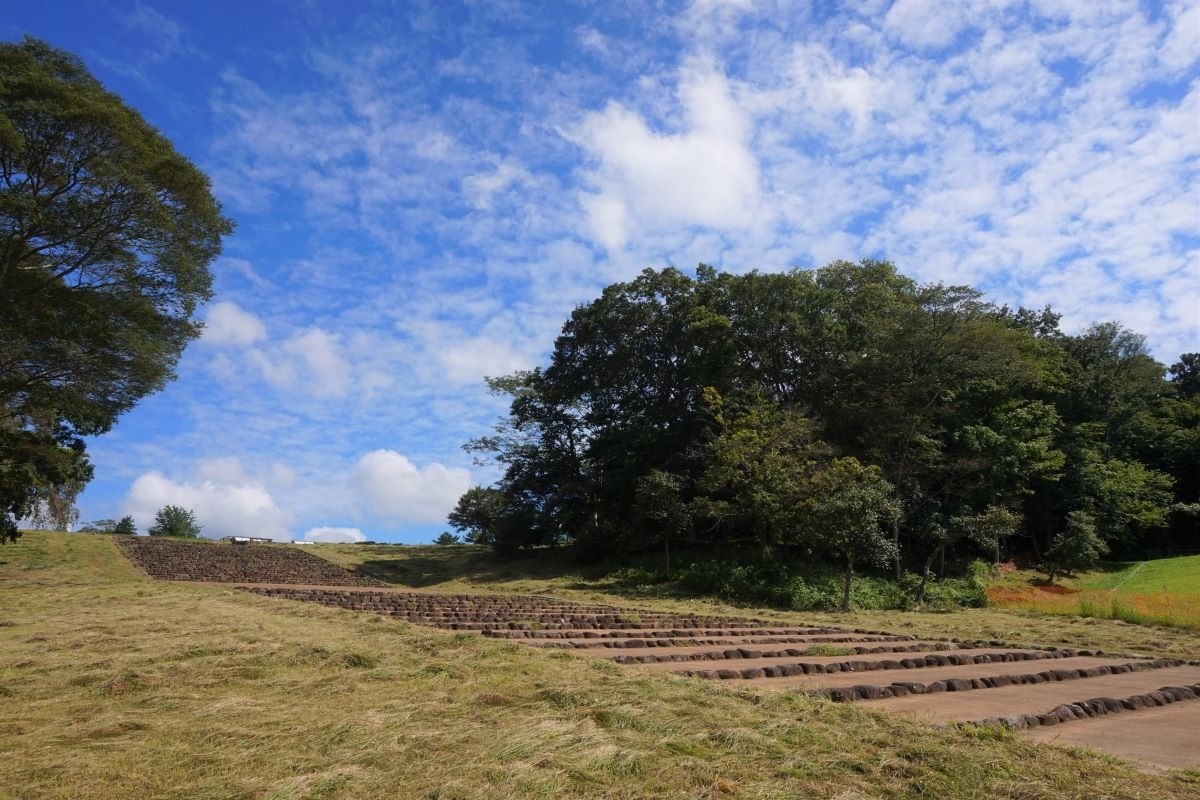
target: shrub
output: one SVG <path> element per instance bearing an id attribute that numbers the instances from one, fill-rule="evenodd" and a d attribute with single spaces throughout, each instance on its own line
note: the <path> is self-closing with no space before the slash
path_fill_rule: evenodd
<path id="1" fill-rule="evenodd" d="M 1095 566 L 1102 555 L 1108 553 L 1108 548 L 1098 534 L 1093 517 L 1085 512 L 1075 511 L 1068 515 L 1066 529 L 1054 537 L 1051 547 L 1044 557 L 1043 569 L 1047 575 L 1048 580 L 1051 584 L 1059 574 L 1069 575 Z"/>
<path id="2" fill-rule="evenodd" d="M 127 515 L 121 518 L 114 526 L 111 531 L 113 534 L 126 535 L 136 535 L 137 531 L 136 526 L 132 517 Z"/>
<path id="3" fill-rule="evenodd" d="M 778 562 L 752 562 L 746 563 L 706 560 L 689 564 L 679 574 L 678 587 L 687 593 L 719 597 L 729 602 L 770 606 L 788 610 L 835 611 L 841 607 L 844 586 L 841 574 L 834 569 L 806 568 L 803 575 L 797 569 Z M 902 581 L 873 576 L 859 576 L 852 586 L 851 599 L 853 607 L 866 610 L 906 610 L 913 607 L 920 576 L 908 572 Z M 925 607 L 944 610 L 985 605 L 987 565 L 978 561 L 970 567 L 970 576 L 966 578 L 946 578 L 927 585 Z"/>
<path id="4" fill-rule="evenodd" d="M 189 538 L 197 538 L 203 528 L 198 523 L 193 512 L 180 506 L 168 505 L 160 509 L 155 516 L 155 521 L 148 531 L 150 536 L 169 536 Z"/>

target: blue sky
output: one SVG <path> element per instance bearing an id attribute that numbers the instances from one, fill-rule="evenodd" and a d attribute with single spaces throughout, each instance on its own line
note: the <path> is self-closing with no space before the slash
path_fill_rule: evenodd
<path id="1" fill-rule="evenodd" d="M 884 257 L 919 279 L 973 284 L 998 302 L 1059 309 L 1068 329 L 1112 318 L 1145 335 L 1156 355 L 1168 364 L 1200 342 L 1200 2 L 868 0 L 864 2 L 331 2 L 61 1 L 6 4 L 0 34 L 7 41 L 29 34 L 80 55 L 98 78 L 137 109 L 205 171 L 237 229 L 213 267 L 217 284 L 204 338 L 185 352 L 177 381 L 122 418 L 111 433 L 90 442 L 97 476 L 80 500 L 83 521 L 132 513 L 143 528 L 165 502 L 193 507 L 210 534 L 424 542 L 446 528 L 445 515 L 463 489 L 496 477 L 461 450 L 462 442 L 488 431 L 504 406 L 486 393 L 482 378 L 540 364 L 572 307 L 647 266 L 712 264 L 733 272 L 817 266 L 839 258 Z"/>

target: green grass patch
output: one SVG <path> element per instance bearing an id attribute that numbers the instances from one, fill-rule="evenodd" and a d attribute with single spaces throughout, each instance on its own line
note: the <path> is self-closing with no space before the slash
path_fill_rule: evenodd
<path id="1" fill-rule="evenodd" d="M 1062 580 L 1056 586 L 1045 586 L 1043 575 L 1027 570 L 1010 573 L 988 588 L 988 597 L 995 606 L 1008 609 L 1121 621 L 1134 624 L 1200 629 L 1200 556 L 1187 556 L 1132 563 L 1103 565 L 1100 569 Z"/>
<path id="2" fill-rule="evenodd" d="M 815 644 L 808 647 L 805 651 L 806 655 L 813 656 L 846 656 L 855 654 L 855 650 L 850 647 L 840 645 L 828 644 Z"/>
<path id="3" fill-rule="evenodd" d="M 1200 555 L 1151 560 L 1124 565 L 1117 571 L 1092 572 L 1082 576 L 1071 585 L 1086 590 L 1116 590 L 1131 594 L 1148 594 L 1163 593 L 1183 595 L 1190 594 L 1200 594 Z"/>

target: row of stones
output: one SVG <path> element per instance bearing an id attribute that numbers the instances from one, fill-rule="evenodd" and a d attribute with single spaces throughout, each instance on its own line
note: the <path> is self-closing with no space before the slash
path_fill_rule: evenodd
<path id="1" fill-rule="evenodd" d="M 1049 726 L 1112 714 L 1164 706 L 1172 703 L 1200 698 L 1200 683 L 1184 686 L 1164 687 L 1159 690 L 1118 699 L 1104 697 L 1064 704 L 1042 714 L 1023 714 L 986 718 L 965 723 L 983 727 L 1001 727 L 1018 730 Z"/>
<path id="2" fill-rule="evenodd" d="M 848 632 L 843 629 L 825 627 L 817 628 L 790 628 L 741 627 L 737 628 L 675 628 L 656 630 L 647 628 L 628 630 L 580 630 L 576 632 L 532 629 L 515 631 L 500 630 L 485 632 L 485 636 L 509 639 L 528 639 L 532 645 L 541 647 L 574 648 L 658 646 L 673 646 L 672 640 L 683 638 L 692 643 L 695 638 L 701 636 L 728 638 L 750 636 L 773 637 L 791 637 L 844 634 Z M 647 641 L 645 645 L 626 645 L 618 640 L 635 639 Z M 878 632 L 869 632 L 873 635 L 888 635 Z M 583 639 L 588 641 L 561 641 Z M 855 630 L 851 633 L 868 633 Z"/>
<path id="3" fill-rule="evenodd" d="M 802 675 L 901 669 L 917 669 L 927 667 L 950 666 L 1074 657 L 1085 654 L 1085 651 L 1065 650 L 999 652 L 976 654 L 930 654 L 920 658 L 887 659 L 871 661 L 853 660 L 830 663 L 799 662 L 792 664 L 774 665 L 741 669 L 691 670 L 680 670 L 675 673 L 685 676 L 725 680 L 783 677 L 792 677 Z"/>
<path id="4" fill-rule="evenodd" d="M 858 700 L 877 700 L 903 697 L 916 694 L 930 694 L 942 692 L 957 692 L 1004 687 L 1014 685 L 1029 685 L 1089 678 L 1147 670 L 1183 666 L 1185 662 L 1175 659 L 1157 659 L 1076 669 L 1056 669 L 1035 673 L 1007 674 L 978 678 L 948 678 L 927 683 L 913 682 L 894 682 L 889 685 L 873 685 L 865 684 L 848 687 L 813 690 L 810 695 L 828 697 L 839 702 L 850 702 Z"/>
<path id="5" fill-rule="evenodd" d="M 812 651 L 812 647 L 820 648 L 828 643 L 840 641 L 833 639 L 826 639 L 805 649 L 793 648 L 783 648 L 772 650 L 741 647 L 693 653 L 621 655 L 614 658 L 615 662 L 627 664 L 708 661 L 830 655 L 861 655 L 885 653 L 944 651 L 960 649 L 961 645 L 944 641 L 915 644 L 843 645 L 844 649 L 852 652 L 824 653 Z M 856 642 L 862 640 L 847 638 L 839 639 L 844 642 Z"/>
<path id="6" fill-rule="evenodd" d="M 627 649 L 681 647 L 728 647 L 731 643 L 729 635 L 712 638 L 699 637 L 591 639 L 584 641 L 533 640 L 528 643 L 532 646 L 548 649 L 585 649 L 622 648 Z M 739 652 L 748 650 L 747 646 L 769 644 L 777 645 L 792 644 L 806 644 L 812 646 L 872 642 L 897 642 L 912 641 L 912 636 L 873 636 L 818 634 L 822 638 L 814 639 L 813 635 L 752 637 L 737 643 Z M 631 659 L 631 663 L 653 663 L 657 661 L 691 660 L 704 660 L 704 656 L 694 659 L 685 657 L 679 658 L 669 655 L 651 655 L 621 657 Z M 735 658 L 752 656 L 734 655 L 729 657 Z"/>
<path id="7" fill-rule="evenodd" d="M 520 595 L 508 597 L 484 595 L 438 594 L 398 591 L 366 591 L 331 588 L 309 588 L 264 586 L 260 587 L 246 587 L 248 591 L 263 595 L 309 601 L 353 602 L 366 607 L 377 607 L 381 610 L 408 609 L 456 613 L 469 613 L 493 610 L 535 610 L 546 613 L 562 612 L 569 613 L 616 613 L 621 610 L 606 605 L 573 603 L 547 598 Z M 653 612 L 638 612 L 651 616 L 672 616 Z M 702 619 L 695 615 L 687 615 L 691 618 Z"/>
<path id="8" fill-rule="evenodd" d="M 383 585 L 377 580 L 348 571 L 314 555 L 281 546 L 257 545 L 238 545 L 210 542 L 191 542 L 143 537 L 113 537 L 121 551 L 140 569 L 151 577 L 159 579 L 207 582 L 259 582 L 327 584 L 374 587 Z"/>
<path id="9" fill-rule="evenodd" d="M 370 593 L 263 587 L 242 587 L 245 591 L 266 596 L 314 602 L 350 610 L 383 613 L 416 623 L 458 630 L 494 631 L 523 630 L 577 631 L 592 630 L 641 630 L 647 627 L 669 626 L 675 629 L 697 629 L 719 624 L 725 632 L 752 630 L 757 623 L 746 620 L 674 616 L 648 612 L 636 614 L 637 621 L 631 621 L 632 613 L 609 607 L 598 607 L 594 612 L 568 613 L 558 609 L 547 613 L 538 603 L 477 597 L 470 607 L 468 597 L 442 597 L 399 593 Z"/>

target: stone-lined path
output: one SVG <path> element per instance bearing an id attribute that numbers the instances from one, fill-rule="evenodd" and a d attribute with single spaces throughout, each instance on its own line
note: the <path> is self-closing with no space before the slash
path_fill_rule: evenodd
<path id="1" fill-rule="evenodd" d="M 132 539 L 120 542 L 124 553 L 154 578 L 229 582 L 255 594 L 382 614 L 411 623 L 480 634 L 547 649 L 564 649 L 648 672 L 675 674 L 770 689 L 810 693 L 925 719 L 935 724 L 964 723 L 1010 727 L 1038 740 L 1092 748 L 1157 767 L 1200 768 L 1200 663 L 1058 648 L 1014 647 L 1003 642 L 936 640 L 876 631 L 771 623 L 752 619 L 655 612 L 529 596 L 447 595 L 391 589 L 304 552 L 284 548 Z"/>
<path id="2" fill-rule="evenodd" d="M 413 592 L 257 586 L 244 589 L 259 594 L 385 614 L 414 623 L 481 634 L 543 648 L 563 649 L 649 671 L 713 679 L 765 688 L 811 693 L 926 719 L 936 724 L 967 723 L 1013 727 L 1041 740 L 1063 741 L 1160 766 L 1200 768 L 1200 750 L 1179 743 L 1192 741 L 1200 722 L 1200 663 L 1057 648 L 1011 647 L 1002 642 L 933 640 L 873 631 L 783 625 L 750 619 L 665 614 L 535 597 L 444 595 Z M 1149 746 L 1134 732 L 1155 726 L 1160 746 Z M 1069 739 L 1046 732 L 1080 726 Z"/>

